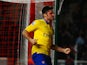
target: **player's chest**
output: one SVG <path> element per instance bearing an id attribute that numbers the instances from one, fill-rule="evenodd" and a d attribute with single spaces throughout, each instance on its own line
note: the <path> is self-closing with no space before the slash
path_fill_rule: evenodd
<path id="1" fill-rule="evenodd" d="M 48 24 L 41 24 L 39 27 L 40 31 L 45 32 L 51 34 L 53 34 L 53 30 L 51 26 Z"/>

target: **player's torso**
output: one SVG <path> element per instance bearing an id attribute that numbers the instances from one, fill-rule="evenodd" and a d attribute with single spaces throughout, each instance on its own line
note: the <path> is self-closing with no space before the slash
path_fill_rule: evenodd
<path id="1" fill-rule="evenodd" d="M 37 41 L 37 44 L 42 45 L 38 48 L 37 46 L 33 46 L 33 47 L 32 51 L 36 52 L 36 51 L 40 53 L 49 54 L 51 45 L 52 45 L 51 42 L 52 44 L 52 39 L 53 31 L 52 26 L 51 28 L 49 24 L 48 24 L 42 19 L 43 20 L 39 20 L 39 23 L 38 28 L 39 29 L 35 30 L 34 35 L 34 39 L 38 40 Z"/>
<path id="2" fill-rule="evenodd" d="M 46 23 L 42 18 L 40 21 L 39 19 L 39 23 L 38 28 L 34 33 L 34 38 L 37 39 L 37 43 L 39 44 L 50 43 L 52 35 L 53 35 L 53 30 L 51 26 L 50 28 L 50 25 Z"/>

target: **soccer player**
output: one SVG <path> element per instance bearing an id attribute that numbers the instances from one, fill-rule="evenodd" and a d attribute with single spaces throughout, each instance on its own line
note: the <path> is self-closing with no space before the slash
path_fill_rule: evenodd
<path id="1" fill-rule="evenodd" d="M 27 41 L 30 41 L 32 45 L 32 58 L 35 64 L 36 65 L 53 65 L 51 64 L 50 51 L 51 49 L 55 50 L 59 52 L 62 52 L 66 54 L 69 54 L 71 50 L 69 49 L 71 48 L 62 48 L 58 46 L 52 44 L 52 38 L 54 31 L 53 33 L 53 29 L 51 25 L 50 26 L 50 22 L 51 24 L 54 19 L 53 7 L 47 6 L 45 6 L 42 10 L 43 19 L 34 20 L 31 24 L 24 29 L 22 33 L 25 38 L 29 40 Z M 33 31 L 34 32 L 34 36 L 32 39 L 29 34 L 29 33 Z"/>

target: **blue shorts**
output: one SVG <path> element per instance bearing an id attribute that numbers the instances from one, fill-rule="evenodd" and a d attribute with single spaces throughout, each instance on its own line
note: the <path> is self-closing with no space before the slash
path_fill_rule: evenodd
<path id="1" fill-rule="evenodd" d="M 52 65 L 50 56 L 48 56 L 44 54 L 40 54 L 34 53 L 32 56 L 33 62 L 34 60 L 35 65 Z"/>

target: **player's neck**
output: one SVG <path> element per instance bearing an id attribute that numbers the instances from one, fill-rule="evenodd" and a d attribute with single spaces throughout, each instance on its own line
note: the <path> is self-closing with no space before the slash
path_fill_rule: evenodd
<path id="1" fill-rule="evenodd" d="M 49 19 L 45 18 L 44 19 L 47 23 L 51 23 L 51 21 Z"/>

